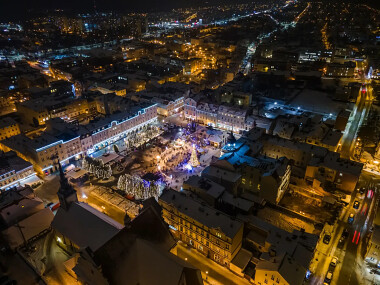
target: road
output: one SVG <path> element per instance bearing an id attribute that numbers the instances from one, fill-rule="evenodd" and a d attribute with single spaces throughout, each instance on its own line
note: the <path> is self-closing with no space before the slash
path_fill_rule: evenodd
<path id="1" fill-rule="evenodd" d="M 355 147 L 357 134 L 361 125 L 368 115 L 372 102 L 372 89 L 370 85 L 363 84 L 360 89 L 355 106 L 347 124 L 342 140 L 341 156 L 344 158 L 350 158 L 353 153 Z"/>
<path id="2" fill-rule="evenodd" d="M 379 196 L 378 191 L 376 193 L 375 180 L 368 176 L 365 181 L 365 192 L 362 196 L 358 191 L 353 192 L 351 203 L 345 209 L 337 223 L 332 229 L 331 234 L 331 242 L 327 245 L 322 242 L 318 245 L 315 257 L 317 260 L 312 269 L 314 275 L 310 283 L 316 285 L 323 284 L 326 275 L 328 271 L 333 272 L 332 285 L 343 285 L 372 284 L 368 281 L 375 276 L 369 276 L 364 269 L 365 265 L 364 258 L 369 239 L 368 238 L 369 228 L 372 223 L 376 211 L 373 210 L 376 200 Z M 345 228 L 348 230 L 348 237 L 342 242 L 339 241 Z M 336 267 L 330 265 L 333 256 L 338 257 L 338 263 Z M 352 224 L 348 224 L 348 217 L 352 212 L 355 216 Z M 359 201 L 360 203 L 358 210 L 353 208 L 354 201 Z M 323 240 L 324 233 L 321 237 Z"/>
<path id="3" fill-rule="evenodd" d="M 372 223 L 375 213 L 373 206 L 378 195 L 375 194 L 373 185 L 369 184 L 366 188 L 364 199 L 362 201 L 357 194 L 356 199 L 361 202 L 359 209 L 350 211 L 355 213 L 355 219 L 352 225 L 348 227 L 350 232 L 350 234 L 346 242 L 346 248 L 339 251 L 340 256 L 342 256 L 342 265 L 335 284 L 340 285 L 345 285 L 368 284 L 366 279 L 361 275 L 358 276 L 358 273 L 363 273 L 362 267 L 363 265 L 363 259 L 368 240 L 367 238 L 369 227 Z"/>

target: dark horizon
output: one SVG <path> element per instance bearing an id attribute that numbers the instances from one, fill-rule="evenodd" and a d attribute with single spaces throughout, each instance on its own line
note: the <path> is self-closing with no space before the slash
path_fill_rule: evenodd
<path id="1" fill-rule="evenodd" d="M 190 2 L 187 0 L 167 0 L 163 1 L 155 0 L 142 0 L 133 2 L 116 0 L 85 0 L 79 1 L 69 0 L 65 1 L 47 0 L 35 0 L 31 1 L 21 0 L 16 0 L 14 1 L 0 4 L 0 21 L 7 20 L 22 20 L 34 14 L 39 14 L 57 9 L 62 9 L 68 12 L 79 13 L 90 13 L 95 11 L 95 9 L 100 12 L 107 11 L 136 12 L 158 12 L 178 8 L 187 7 L 210 6 L 228 4 L 234 4 L 251 2 L 259 2 L 263 0 L 256 1 L 238 0 L 210 0 L 206 1 L 200 0 L 193 0 Z"/>
<path id="2" fill-rule="evenodd" d="M 95 11 L 95 7 L 98 12 L 109 11 L 134 12 L 159 12 L 177 8 L 208 6 L 213 6 L 217 5 L 262 2 L 268 2 L 265 0 L 250 1 L 248 0 L 209 0 L 205 1 L 201 0 L 194 0 L 190 1 L 186 0 L 166 0 L 162 1 L 156 0 L 142 0 L 133 2 L 117 0 L 85 0 L 79 1 L 69 0 L 65 1 L 49 0 L 35 0 L 31 1 L 23 0 L 13 0 L 0 3 L 0 21 L 22 21 L 34 15 L 46 13 L 55 9 L 62 9 L 70 13 L 91 13 Z M 352 3 L 366 3 L 375 8 L 380 8 L 380 1 L 374 0 L 367 0 L 363 1 L 357 0 L 351 0 Z"/>

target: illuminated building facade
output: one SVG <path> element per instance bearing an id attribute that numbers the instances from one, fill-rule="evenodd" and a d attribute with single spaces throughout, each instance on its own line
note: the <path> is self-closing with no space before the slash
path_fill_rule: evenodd
<path id="1" fill-rule="evenodd" d="M 118 113 L 92 124 L 86 125 L 76 129 L 73 125 L 66 123 L 48 125 L 48 131 L 38 138 L 31 139 L 23 135 L 18 135 L 5 140 L 0 143 L 0 149 L 7 151 L 13 150 L 21 157 L 29 161 L 33 164 L 36 171 L 40 173 L 47 173 L 57 170 L 53 160 L 56 155 L 64 165 L 72 160 L 77 159 L 103 148 L 121 139 L 126 137 L 133 132 L 141 131 L 145 127 L 157 121 L 157 104 L 146 104 L 141 105 L 132 106 L 129 115 L 125 113 Z"/>
<path id="2" fill-rule="evenodd" d="M 231 107 L 221 105 L 217 105 L 205 103 L 199 103 L 191 98 L 186 98 L 184 106 L 184 115 L 187 120 L 194 121 L 204 125 L 208 125 L 224 130 L 232 131 L 237 133 L 241 132 L 245 130 L 249 130 L 252 126 L 246 121 L 247 114 L 247 110 L 243 109 L 239 109 Z"/>
<path id="3" fill-rule="evenodd" d="M 228 266 L 240 249 L 242 245 L 243 229 L 243 223 L 232 218 L 185 195 L 171 189 L 167 189 L 159 199 L 159 203 L 162 207 L 162 214 L 164 219 L 168 224 L 175 238 L 193 247 L 206 256 L 218 263 L 223 265 Z"/>
<path id="4" fill-rule="evenodd" d="M 9 189 L 10 187 L 19 186 L 21 182 L 25 180 L 34 176 L 35 174 L 32 164 L 17 156 L 16 152 L 10 152 L 6 153 L 3 153 L 0 157 L 2 161 L 0 167 L 0 188 L 1 190 L 5 189 Z"/>
<path id="5" fill-rule="evenodd" d="M 20 134 L 20 130 L 19 126 L 17 122 L 11 118 L 7 117 L 0 119 L 0 140 L 1 140 Z"/>

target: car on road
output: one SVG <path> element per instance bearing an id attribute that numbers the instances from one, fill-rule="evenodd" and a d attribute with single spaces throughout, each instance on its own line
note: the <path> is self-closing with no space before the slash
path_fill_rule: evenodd
<path id="1" fill-rule="evenodd" d="M 330 264 L 331 266 L 336 267 L 338 260 L 338 258 L 334 256 L 331 261 Z"/>
<path id="2" fill-rule="evenodd" d="M 359 190 L 360 195 L 361 194 L 364 194 L 365 192 L 365 187 L 361 187 Z"/>
<path id="3" fill-rule="evenodd" d="M 348 228 L 347 228 L 343 230 L 341 237 L 343 238 L 347 238 L 349 234 L 349 232 Z"/>
<path id="4" fill-rule="evenodd" d="M 339 244 L 341 244 L 346 240 L 349 235 L 349 231 L 346 227 L 346 229 L 343 230 L 345 231 L 343 231 L 339 241 Z"/>
<path id="5" fill-rule="evenodd" d="M 324 282 L 328 284 L 330 284 L 332 280 L 333 276 L 333 272 L 332 271 L 328 271 L 325 277 L 325 278 Z"/>
<path id="6" fill-rule="evenodd" d="M 348 223 L 351 224 L 353 223 L 355 216 L 353 213 L 351 213 L 348 218 Z"/>
<path id="7" fill-rule="evenodd" d="M 353 208 L 356 209 L 358 209 L 360 205 L 360 202 L 357 200 L 355 200 L 353 204 Z"/>
<path id="8" fill-rule="evenodd" d="M 329 244 L 329 243 L 331 239 L 331 235 L 329 234 L 325 234 L 324 238 L 323 239 L 323 243 L 328 244 Z"/>

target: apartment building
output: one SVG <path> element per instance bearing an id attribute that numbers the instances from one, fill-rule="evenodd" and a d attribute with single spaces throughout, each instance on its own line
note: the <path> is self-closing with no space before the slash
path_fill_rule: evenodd
<path id="1" fill-rule="evenodd" d="M 314 183 L 316 179 L 322 187 L 334 187 L 342 190 L 351 192 L 354 190 L 359 178 L 363 164 L 346 159 L 340 157 L 339 153 L 332 151 L 327 148 L 310 144 L 303 142 L 286 139 L 275 136 L 265 134 L 264 129 L 256 128 L 251 130 L 239 139 L 234 145 L 226 146 L 222 149 L 222 153 L 226 154 L 237 153 L 236 161 L 240 161 L 240 157 L 245 157 L 240 149 L 244 144 L 246 148 L 250 147 L 246 151 L 255 158 L 262 156 L 271 158 L 277 160 L 282 157 L 286 157 L 292 167 L 292 172 L 295 176 L 305 178 L 305 180 Z"/>
<path id="2" fill-rule="evenodd" d="M 197 100 L 193 98 L 188 98 L 185 100 L 184 111 L 184 116 L 187 120 L 191 121 L 195 121 L 203 125 L 209 125 L 221 129 L 231 131 L 238 133 L 243 131 L 248 130 L 253 126 L 250 122 L 246 120 L 247 116 L 247 109 L 240 109 L 232 107 L 202 102 L 197 102 Z"/>
<path id="3" fill-rule="evenodd" d="M 156 104 L 139 103 L 130 106 L 129 112 L 117 113 L 84 126 L 78 126 L 65 122 L 58 118 L 51 119 L 47 124 L 47 128 L 45 133 L 39 137 L 31 139 L 21 134 L 1 141 L 0 145 L 0 149 L 6 152 L 12 150 L 16 152 L 19 156 L 33 164 L 36 171 L 40 173 L 47 173 L 57 170 L 54 164 L 55 157 L 59 158 L 62 163 L 65 164 L 72 160 L 78 159 L 85 155 L 90 154 L 115 142 L 127 136 L 133 132 L 139 131 L 148 125 L 154 123 L 157 119 L 157 113 Z"/>
<path id="4" fill-rule="evenodd" d="M 3 117 L 5 118 L 0 118 L 0 140 L 1 140 L 20 134 L 20 130 L 19 125 L 15 120 L 9 117 Z"/>
<path id="5" fill-rule="evenodd" d="M 0 167 L 0 190 L 6 189 L 5 190 L 15 186 L 19 186 L 22 181 L 35 176 L 35 171 L 34 173 L 33 167 L 31 163 L 25 160 L 20 157 L 18 157 L 16 153 L 11 151 L 6 153 L 0 153 L 0 158 L 1 162 Z"/>
<path id="6" fill-rule="evenodd" d="M 160 197 L 159 202 L 162 208 L 162 215 L 164 219 L 168 224 L 175 238 L 187 244 L 196 249 L 204 255 L 218 263 L 223 265 L 228 266 L 242 246 L 243 230 L 244 226 L 242 222 L 238 221 L 227 215 L 210 207 L 205 204 L 172 189 L 166 189 Z"/>
<path id="7" fill-rule="evenodd" d="M 288 188 L 291 172 L 291 167 L 287 158 L 283 157 L 276 159 L 259 155 L 254 157 L 249 155 L 251 147 L 246 143 L 242 143 L 241 142 L 235 143 L 233 150 L 221 156 L 219 160 L 213 163 L 211 167 L 216 168 L 216 171 L 211 171 L 210 167 L 205 169 L 202 173 L 202 176 L 206 177 L 216 182 L 221 183 L 220 177 L 216 174 L 226 172 L 238 174 L 240 179 L 235 179 L 235 186 L 227 188 L 231 190 L 238 189 L 233 192 L 236 195 L 240 195 L 243 193 L 255 194 L 269 202 L 275 204 L 279 203 L 279 202 Z"/>
<path id="8" fill-rule="evenodd" d="M 340 158 L 339 153 L 334 152 L 330 152 L 324 157 L 313 157 L 310 162 L 306 169 L 305 180 L 312 181 L 317 180 L 323 186 L 330 186 L 332 185 L 339 189 L 343 191 L 352 192 L 355 190 L 357 184 L 363 167 L 362 163 Z"/>

